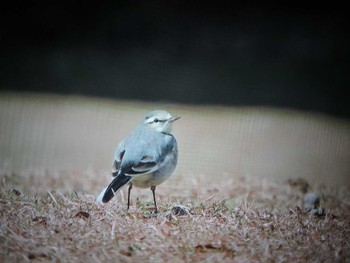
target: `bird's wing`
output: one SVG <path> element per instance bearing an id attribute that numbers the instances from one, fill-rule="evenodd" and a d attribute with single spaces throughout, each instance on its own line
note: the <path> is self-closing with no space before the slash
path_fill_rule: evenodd
<path id="1" fill-rule="evenodd" d="M 130 175 L 135 175 L 142 174 L 151 173 L 158 169 L 158 165 L 156 161 L 152 158 L 148 156 L 144 156 L 138 163 L 134 164 L 130 167 L 126 169 L 125 170 L 125 174 Z"/>
<path id="2" fill-rule="evenodd" d="M 112 172 L 113 176 L 116 176 L 118 173 L 120 169 L 120 166 L 124 156 L 125 152 L 125 150 L 124 141 L 122 141 L 117 148 L 115 152 L 112 168 Z"/>
<path id="3" fill-rule="evenodd" d="M 175 138 L 172 135 L 164 137 L 160 137 L 165 140 L 158 140 L 158 146 L 138 156 L 143 156 L 138 162 L 133 162 L 131 166 L 124 170 L 124 166 L 122 170 L 129 175 L 145 174 L 152 173 L 158 170 L 160 165 L 166 160 L 171 160 L 173 163 L 173 159 L 177 159 L 177 146 Z M 153 145 L 146 145 L 151 149 L 154 145 L 154 139 L 153 141 Z"/>

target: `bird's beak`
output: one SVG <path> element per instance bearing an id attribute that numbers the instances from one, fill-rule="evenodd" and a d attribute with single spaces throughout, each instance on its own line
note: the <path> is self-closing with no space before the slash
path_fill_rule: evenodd
<path id="1" fill-rule="evenodd" d="M 181 118 L 180 116 L 173 116 L 167 121 L 172 122 L 173 122 Z"/>

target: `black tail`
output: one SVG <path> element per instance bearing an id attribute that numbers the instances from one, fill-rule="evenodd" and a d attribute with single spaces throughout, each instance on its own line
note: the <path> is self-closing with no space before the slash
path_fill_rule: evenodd
<path id="1" fill-rule="evenodd" d="M 130 181 L 132 177 L 131 176 L 127 176 L 123 174 L 120 174 L 114 178 L 107 188 L 102 199 L 102 202 L 106 203 L 106 202 L 110 201 L 119 190 Z"/>

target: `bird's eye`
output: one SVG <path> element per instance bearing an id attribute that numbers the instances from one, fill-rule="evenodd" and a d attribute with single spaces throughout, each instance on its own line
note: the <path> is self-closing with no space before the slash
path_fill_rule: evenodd
<path id="1" fill-rule="evenodd" d="M 156 117 L 154 120 L 155 124 L 156 123 L 159 121 Z"/>

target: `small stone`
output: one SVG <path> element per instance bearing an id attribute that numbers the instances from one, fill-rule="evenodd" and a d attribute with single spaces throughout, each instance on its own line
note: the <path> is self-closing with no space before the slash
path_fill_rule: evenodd
<path id="1" fill-rule="evenodd" d="M 304 196 L 304 209 L 309 210 L 314 209 L 318 209 L 320 204 L 320 197 L 316 193 L 310 192 Z"/>
<path id="2" fill-rule="evenodd" d="M 183 205 L 174 205 L 172 209 L 173 214 L 176 215 L 180 216 L 185 215 L 189 213 L 190 208 Z"/>
<path id="3" fill-rule="evenodd" d="M 323 216 L 325 215 L 325 211 L 324 208 L 315 208 L 310 210 L 310 214 L 317 216 Z"/>
<path id="4" fill-rule="evenodd" d="M 21 195 L 21 192 L 16 189 L 13 189 L 12 192 L 14 195 L 19 196 Z"/>

